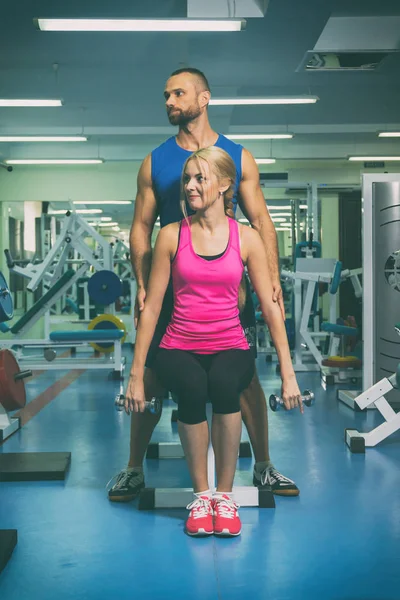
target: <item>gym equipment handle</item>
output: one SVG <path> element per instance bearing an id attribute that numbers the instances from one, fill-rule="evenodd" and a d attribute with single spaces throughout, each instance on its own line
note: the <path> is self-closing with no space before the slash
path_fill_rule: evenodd
<path id="1" fill-rule="evenodd" d="M 145 401 L 145 410 L 155 415 L 159 414 L 161 410 L 161 402 L 159 398 L 154 397 L 149 401 Z M 125 398 L 124 394 L 118 394 L 115 399 L 115 406 L 117 411 L 121 411 L 124 410 L 125 404 Z"/>
<path id="2" fill-rule="evenodd" d="M 283 400 L 277 395 L 271 394 L 269 398 L 269 403 L 271 410 L 275 412 L 281 408 L 284 404 Z M 315 401 L 315 397 L 313 392 L 309 390 L 305 390 L 301 397 L 303 403 L 308 407 L 312 406 Z"/>
<path id="3" fill-rule="evenodd" d="M 15 375 L 14 376 L 14 380 L 17 381 L 22 380 L 24 379 L 32 376 L 32 370 L 23 370 L 25 371 L 21 371 Z"/>

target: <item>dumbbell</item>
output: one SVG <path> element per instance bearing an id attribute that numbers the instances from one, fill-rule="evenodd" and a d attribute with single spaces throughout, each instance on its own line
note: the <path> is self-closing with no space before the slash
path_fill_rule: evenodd
<path id="1" fill-rule="evenodd" d="M 149 401 L 145 401 L 145 410 L 152 414 L 157 415 L 161 412 L 161 402 L 159 398 L 154 397 Z M 115 407 L 117 411 L 122 411 L 125 407 L 125 398 L 124 394 L 118 394 L 115 399 Z"/>
<path id="2" fill-rule="evenodd" d="M 269 405 L 272 411 L 276 412 L 281 409 L 284 404 L 283 400 L 277 395 L 271 394 L 269 398 Z M 304 404 L 308 407 L 310 407 L 314 404 L 315 400 L 314 393 L 308 390 L 305 390 L 302 395 L 302 400 Z"/>

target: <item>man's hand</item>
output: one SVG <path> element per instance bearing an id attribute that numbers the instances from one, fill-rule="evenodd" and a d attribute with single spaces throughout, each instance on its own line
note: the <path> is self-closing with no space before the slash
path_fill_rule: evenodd
<path id="1" fill-rule="evenodd" d="M 281 285 L 279 280 L 278 282 L 273 282 L 273 301 L 278 303 L 284 322 L 285 320 L 285 310 L 283 296 Z"/>
<path id="2" fill-rule="evenodd" d="M 143 288 L 138 288 L 135 301 L 134 312 L 134 323 L 135 329 L 137 329 L 139 320 L 140 314 L 143 310 L 146 296 L 146 290 Z"/>

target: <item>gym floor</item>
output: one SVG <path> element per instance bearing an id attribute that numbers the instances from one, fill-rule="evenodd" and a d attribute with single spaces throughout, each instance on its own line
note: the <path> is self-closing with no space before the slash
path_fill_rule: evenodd
<path id="1" fill-rule="evenodd" d="M 64 482 L 0 483 L 0 529 L 18 529 L 18 543 L 8 564 L 0 576 L 1 600 L 128 599 L 211 599 L 332 600 L 398 600 L 400 596 L 400 436 L 398 432 L 364 455 L 350 453 L 342 440 L 345 427 L 368 431 L 380 422 L 376 410 L 358 414 L 336 401 L 336 389 L 321 390 L 318 373 L 299 375 L 300 389 L 311 388 L 316 392 L 316 404 L 302 416 L 296 412 L 269 413 L 271 457 L 278 469 L 295 480 L 302 492 L 298 498 L 276 498 L 276 509 L 241 508 L 242 536 L 233 539 L 191 538 L 184 534 L 185 510 L 137 511 L 137 503 L 117 504 L 108 501 L 105 485 L 110 478 L 126 465 L 129 441 L 129 417 L 114 410 L 113 402 L 120 383 L 110 380 L 103 371 L 48 372 L 38 375 L 26 384 L 32 409 L 22 429 L 0 446 L 0 453 L 35 451 L 69 451 L 73 454 L 70 470 Z M 184 460 L 146 461 L 145 472 L 147 486 L 191 486 Z M 176 425 L 170 425 L 172 403 L 165 406 L 162 419 L 152 441 L 178 441 Z M 279 392 L 279 380 L 272 365 L 258 358 L 259 373 L 266 393 Z M 239 459 L 236 483 L 251 485 L 252 459 Z"/>

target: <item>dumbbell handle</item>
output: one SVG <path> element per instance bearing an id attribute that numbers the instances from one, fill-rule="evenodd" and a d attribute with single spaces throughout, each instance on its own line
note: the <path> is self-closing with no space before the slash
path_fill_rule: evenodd
<path id="1" fill-rule="evenodd" d="M 310 391 L 306 391 L 301 395 L 301 399 L 303 402 L 307 402 L 313 400 L 314 398 L 314 393 Z M 280 404 L 284 404 L 283 400 L 278 396 L 275 395 L 275 397 L 276 401 Z"/>
<path id="2" fill-rule="evenodd" d="M 269 398 L 269 405 L 272 411 L 276 411 L 279 410 L 280 406 L 284 405 L 283 400 L 279 396 L 271 394 Z M 302 401 L 306 406 L 310 407 L 314 402 L 314 393 L 308 390 L 303 392 L 301 397 Z"/>
<path id="3" fill-rule="evenodd" d="M 32 375 L 32 370 L 23 370 L 25 371 L 21 371 L 14 376 L 14 379 L 16 382 L 25 378 L 33 376 Z"/>
<path id="4" fill-rule="evenodd" d="M 161 409 L 161 401 L 157 398 L 153 397 L 150 401 L 145 401 L 145 409 L 152 414 L 158 414 Z M 116 410 L 121 411 L 125 408 L 125 402 L 126 398 L 125 398 L 124 394 L 118 394 L 115 400 L 115 404 Z"/>

